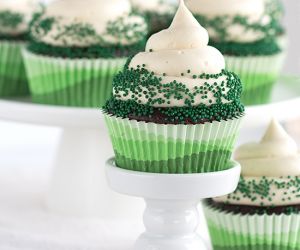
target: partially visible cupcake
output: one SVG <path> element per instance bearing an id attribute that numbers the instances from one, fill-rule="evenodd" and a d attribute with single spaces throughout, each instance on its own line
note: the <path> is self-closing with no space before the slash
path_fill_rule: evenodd
<path id="1" fill-rule="evenodd" d="M 239 78 L 233 73 L 226 70 L 223 55 L 216 49 L 208 45 L 208 33 L 197 21 L 181 0 L 181 3 L 170 27 L 150 37 L 147 43 L 145 52 L 141 52 L 130 59 L 122 71 L 114 78 L 113 89 L 113 95 L 106 103 L 104 110 L 106 120 L 115 153 L 117 166 L 121 168 L 138 171 L 165 173 L 193 173 L 217 171 L 227 169 L 239 128 L 240 120 L 244 113 L 244 108 L 240 101 L 242 87 Z"/>
<path id="2" fill-rule="evenodd" d="M 24 47 L 28 37 L 29 24 L 35 12 L 39 10 L 39 6 L 38 1 L 28 0 L 1 0 L 0 3 L 0 97 L 24 96 L 29 94 L 28 86 L 25 69 L 22 57 L 21 50 Z"/>
<path id="3" fill-rule="evenodd" d="M 149 1 L 141 0 L 130 0 L 134 9 L 136 13 L 139 13 L 145 16 L 148 22 L 149 26 L 149 34 L 151 35 L 162 30 L 168 28 L 171 23 L 176 9 L 175 5 L 165 0 L 153 0 Z"/>
<path id="4" fill-rule="evenodd" d="M 206 0 L 186 0 L 187 5 L 195 15 L 197 19 L 203 26 L 207 28 L 210 35 L 210 43 L 221 51 L 225 56 L 227 69 L 233 71 L 239 75 L 243 84 L 243 91 L 242 100 L 244 104 L 249 105 L 266 103 L 270 100 L 272 88 L 277 81 L 281 71 L 285 54 L 282 50 L 283 48 L 278 39 L 278 35 L 282 30 L 282 26 L 272 14 L 273 13 L 268 6 L 268 0 L 220 0 L 216 1 Z"/>
<path id="5" fill-rule="evenodd" d="M 279 123 L 273 120 L 270 125 L 265 135 L 259 143 L 251 143 L 243 145 L 237 149 L 235 157 L 240 163 L 242 167 L 242 175 L 240 179 L 239 184 L 235 192 L 229 195 L 205 201 L 204 208 L 207 219 L 212 242 L 215 250 L 235 249 L 252 250 L 262 249 L 283 250 L 296 250 L 300 249 L 300 154 L 296 143 L 284 130 Z"/>
<path id="6" fill-rule="evenodd" d="M 112 80 L 115 74 L 124 66 L 127 57 L 139 51 L 143 48 L 148 31 L 145 19 L 137 15 L 133 15 L 129 1 L 123 0 L 113 0 L 109 1 L 103 0 L 58 0 L 50 2 L 43 14 L 37 17 L 32 23 L 30 31 L 31 41 L 24 54 L 33 100 L 37 103 L 86 107 L 99 107 L 105 103 L 112 90 Z"/>

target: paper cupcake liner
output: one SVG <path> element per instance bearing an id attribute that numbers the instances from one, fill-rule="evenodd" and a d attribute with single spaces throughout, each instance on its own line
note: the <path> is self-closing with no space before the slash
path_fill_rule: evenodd
<path id="1" fill-rule="evenodd" d="M 0 97 L 21 96 L 25 96 L 29 94 L 29 90 L 27 80 L 24 64 L 21 51 L 26 44 L 22 42 L 6 41 L 0 41 Z"/>
<path id="2" fill-rule="evenodd" d="M 134 120 L 124 119 L 105 114 L 105 118 L 109 131 L 115 153 L 117 165 L 121 168 L 137 171 L 160 173 L 196 173 L 218 171 L 227 169 L 228 165 L 237 136 L 239 129 L 241 118 L 225 121 L 194 125 L 171 125 L 148 123 Z"/>
<path id="3" fill-rule="evenodd" d="M 275 215 L 249 215 L 235 214 L 212 207 L 204 202 L 203 206 L 208 225 L 212 243 L 215 250 L 241 250 L 239 249 L 248 250 L 300 250 L 300 214 L 295 214 L 287 215 L 283 214 L 279 215 L 273 214 Z"/>
<path id="4" fill-rule="evenodd" d="M 100 107 L 104 105 L 106 101 L 110 96 L 112 91 L 112 84 L 113 78 L 117 72 L 121 70 L 126 62 L 126 58 L 112 59 L 66 59 L 43 56 L 34 54 L 25 49 L 23 53 L 28 76 L 31 94 L 34 102 L 45 104 L 86 107 Z"/>
<path id="5" fill-rule="evenodd" d="M 241 99 L 244 105 L 249 105 L 262 104 L 266 103 L 270 101 L 271 93 L 274 85 L 277 81 L 279 77 L 283 64 L 285 57 L 285 52 L 282 52 L 275 55 L 267 56 L 250 56 L 246 57 L 230 56 L 225 56 L 226 66 L 229 71 L 232 71 L 238 75 L 241 79 L 243 87 L 243 91 Z"/>

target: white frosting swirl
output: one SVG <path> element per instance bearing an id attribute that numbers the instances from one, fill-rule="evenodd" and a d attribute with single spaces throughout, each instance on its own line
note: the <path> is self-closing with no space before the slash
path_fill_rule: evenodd
<path id="1" fill-rule="evenodd" d="M 235 159 L 240 162 L 242 167 L 243 185 L 240 183 L 236 192 L 228 196 L 216 198 L 217 201 L 228 202 L 232 204 L 267 206 L 275 205 L 279 206 L 296 204 L 300 204 L 300 194 L 298 190 L 300 186 L 300 156 L 296 142 L 288 135 L 276 120 L 272 120 L 262 140 L 258 143 L 250 143 L 243 145 L 236 150 Z M 270 194 L 269 196 L 257 195 L 256 200 L 251 199 L 256 195 L 252 192 L 256 192 L 254 183 L 258 186 L 262 185 L 262 187 L 268 182 L 268 189 L 264 189 Z M 245 196 L 245 183 L 252 187 L 249 196 Z"/>
<path id="2" fill-rule="evenodd" d="M 48 18 L 54 18 L 55 20 L 50 30 L 45 34 L 40 35 L 36 31 L 36 26 L 33 27 L 32 32 L 33 36 L 38 40 L 47 44 L 55 46 L 73 46 L 84 47 L 101 43 L 116 44 L 121 44 L 126 45 L 136 43 L 141 38 L 129 39 L 135 32 L 142 32 L 147 33 L 147 26 L 145 21 L 142 17 L 134 15 L 129 15 L 131 11 L 131 6 L 128 0 L 84 0 L 57 0 L 50 3 L 47 7 L 45 12 L 39 20 L 44 20 Z M 95 31 L 95 35 L 77 37 L 72 34 L 68 34 L 66 27 L 70 26 L 81 25 L 90 26 Z M 113 22 L 122 19 L 123 24 L 132 25 L 131 30 L 121 31 L 114 35 L 107 32 L 107 26 L 109 22 Z M 39 21 L 34 24 L 38 25 Z M 122 37 L 122 31 L 124 34 Z"/>
<path id="3" fill-rule="evenodd" d="M 222 17 L 226 16 L 228 19 L 221 21 L 223 22 L 222 27 L 224 26 L 227 31 L 227 36 L 220 38 L 220 35 L 218 31 L 212 27 L 207 27 L 210 35 L 212 39 L 217 40 L 224 39 L 225 41 L 246 42 L 251 42 L 259 40 L 263 38 L 264 36 L 263 32 L 250 28 L 244 26 L 236 23 L 232 25 L 232 20 L 238 15 L 246 18 L 249 24 L 259 24 L 263 26 L 271 21 L 270 17 L 265 14 L 265 5 L 264 0 L 213 0 L 215 1 L 207 0 L 186 0 L 186 3 L 193 13 L 201 15 L 211 20 L 217 17 Z"/>
<path id="4" fill-rule="evenodd" d="M 0 13 L 3 12 L 9 12 L 12 14 L 18 14 L 22 16 L 22 20 L 20 23 L 13 27 L 9 25 L 2 25 L 2 22 L 0 22 L 0 33 L 14 36 L 16 35 L 23 34 L 27 32 L 29 28 L 29 23 L 31 20 L 34 13 L 35 12 L 39 10 L 39 1 L 37 0 L 1 0 L 0 3 Z"/>
<path id="5" fill-rule="evenodd" d="M 144 65 L 146 69 L 162 79 L 162 84 L 171 82 L 175 80 L 185 85 L 192 93 L 195 87 L 203 86 L 206 82 L 220 84 L 226 81 L 226 77 L 207 79 L 194 79 L 193 75 L 208 74 L 220 74 L 225 67 L 225 63 L 223 55 L 215 48 L 208 45 L 209 36 L 206 30 L 202 27 L 185 6 L 183 1 L 181 1 L 178 10 L 170 27 L 150 37 L 146 46 L 146 52 L 142 52 L 136 55 L 131 61 L 129 66 L 133 68 Z M 162 104 L 158 103 L 152 106 L 159 107 L 163 107 L 186 106 L 184 99 L 178 100 L 173 97 L 169 101 Z M 208 99 L 204 100 L 199 96 L 192 105 L 196 106 L 202 103 L 208 105 L 216 102 L 209 103 Z M 141 94 L 139 100 L 141 104 L 147 104 L 147 98 Z M 126 96 L 126 94 L 119 99 L 126 100 L 130 98 L 130 94 Z M 210 96 L 209 100 L 215 100 L 215 97 Z M 224 99 L 224 103 L 228 102 Z M 160 97 L 163 98 L 163 93 Z M 228 90 L 225 85 L 226 91 Z"/>

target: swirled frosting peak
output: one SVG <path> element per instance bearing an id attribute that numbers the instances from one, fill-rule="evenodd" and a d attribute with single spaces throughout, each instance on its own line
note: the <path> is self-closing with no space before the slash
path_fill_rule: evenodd
<path id="1" fill-rule="evenodd" d="M 219 74 L 225 67 L 225 61 L 223 55 L 215 48 L 207 45 L 209 39 L 207 31 L 202 27 L 187 8 L 185 5 L 183 0 L 181 0 L 179 7 L 172 23 L 169 28 L 151 36 L 148 41 L 146 47 L 146 52 L 138 53 L 132 60 L 130 66 L 135 68 L 139 65 L 145 64 L 148 70 L 153 72 L 158 75 L 163 75 L 183 78 L 193 78 L 193 75 L 183 77 L 182 73 L 188 71 L 199 74 L 203 73 L 208 74 Z"/>
<path id="2" fill-rule="evenodd" d="M 266 176 L 277 177 L 293 175 L 300 175 L 300 159 L 296 142 L 290 137 L 277 121 L 273 119 L 270 124 L 265 134 L 259 143 L 250 143 L 243 145 L 236 150 L 235 157 L 242 165 L 242 175 L 247 176 Z"/>
<path id="3" fill-rule="evenodd" d="M 243 145 L 237 149 L 235 156 L 236 160 L 239 161 L 242 167 L 242 176 L 237 189 L 234 193 L 224 197 L 216 198 L 217 201 L 227 202 L 232 204 L 236 204 L 254 206 L 283 206 L 296 204 L 300 204 L 300 156 L 296 142 L 289 136 L 277 121 L 273 119 L 270 124 L 265 134 L 259 143 L 250 143 Z"/>
<path id="4" fill-rule="evenodd" d="M 208 33 L 198 22 L 191 13 L 186 7 L 182 1 L 170 27 L 169 28 L 158 33 L 153 35 L 148 41 L 146 47 L 146 51 L 175 50 L 188 49 L 199 48 L 207 47 L 209 38 Z"/>

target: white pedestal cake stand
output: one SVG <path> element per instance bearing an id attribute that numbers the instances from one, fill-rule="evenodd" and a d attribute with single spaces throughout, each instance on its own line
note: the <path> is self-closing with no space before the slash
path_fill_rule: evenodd
<path id="1" fill-rule="evenodd" d="M 124 197 L 110 191 L 106 184 L 104 172 L 105 160 L 113 155 L 111 144 L 106 129 L 100 109 L 90 109 L 53 106 L 33 104 L 28 101 L 6 100 L 0 100 L 0 119 L 25 123 L 57 127 L 62 128 L 62 134 L 55 162 L 53 177 L 51 183 L 49 192 L 47 196 L 47 205 L 50 210 L 71 215 L 89 216 L 93 215 L 109 217 L 121 217 L 130 215 L 134 216 L 141 213 L 143 205 L 141 201 L 137 199 Z M 262 131 L 273 115 L 282 122 L 300 115 L 300 96 L 300 85 L 297 81 L 292 83 L 288 82 L 286 84 L 282 83 L 277 85 L 274 93 L 272 102 L 269 104 L 250 107 L 246 109 L 246 115 L 244 119 L 241 134 L 240 141 L 253 140 L 253 133 L 257 133 L 258 129 Z"/>
<path id="2" fill-rule="evenodd" d="M 109 218 L 121 218 L 135 217 L 142 213 L 144 205 L 141 199 L 125 197 L 110 190 L 107 185 L 104 172 L 105 160 L 113 155 L 113 152 L 105 125 L 103 117 L 100 109 L 95 109 L 73 108 L 54 106 L 40 105 L 33 104 L 27 101 L 10 101 L 0 100 L 0 118 L 12 121 L 57 127 L 62 128 L 62 133 L 57 151 L 53 173 L 49 187 L 49 192 L 45 198 L 47 208 L 52 211 L 73 216 L 93 216 Z"/>
<path id="3" fill-rule="evenodd" d="M 144 198 L 146 203 L 146 209 L 144 213 L 144 223 L 146 230 L 137 240 L 133 249 L 136 250 L 204 250 L 208 249 L 202 239 L 195 233 L 199 225 L 197 205 L 201 199 L 224 195 L 233 192 L 236 188 L 239 179 L 241 167 L 238 163 L 233 162 L 230 169 L 223 171 L 199 174 L 164 174 L 146 173 L 124 170 L 115 166 L 114 159 L 110 159 L 107 163 L 106 170 L 108 182 L 112 189 L 121 193 Z"/>

